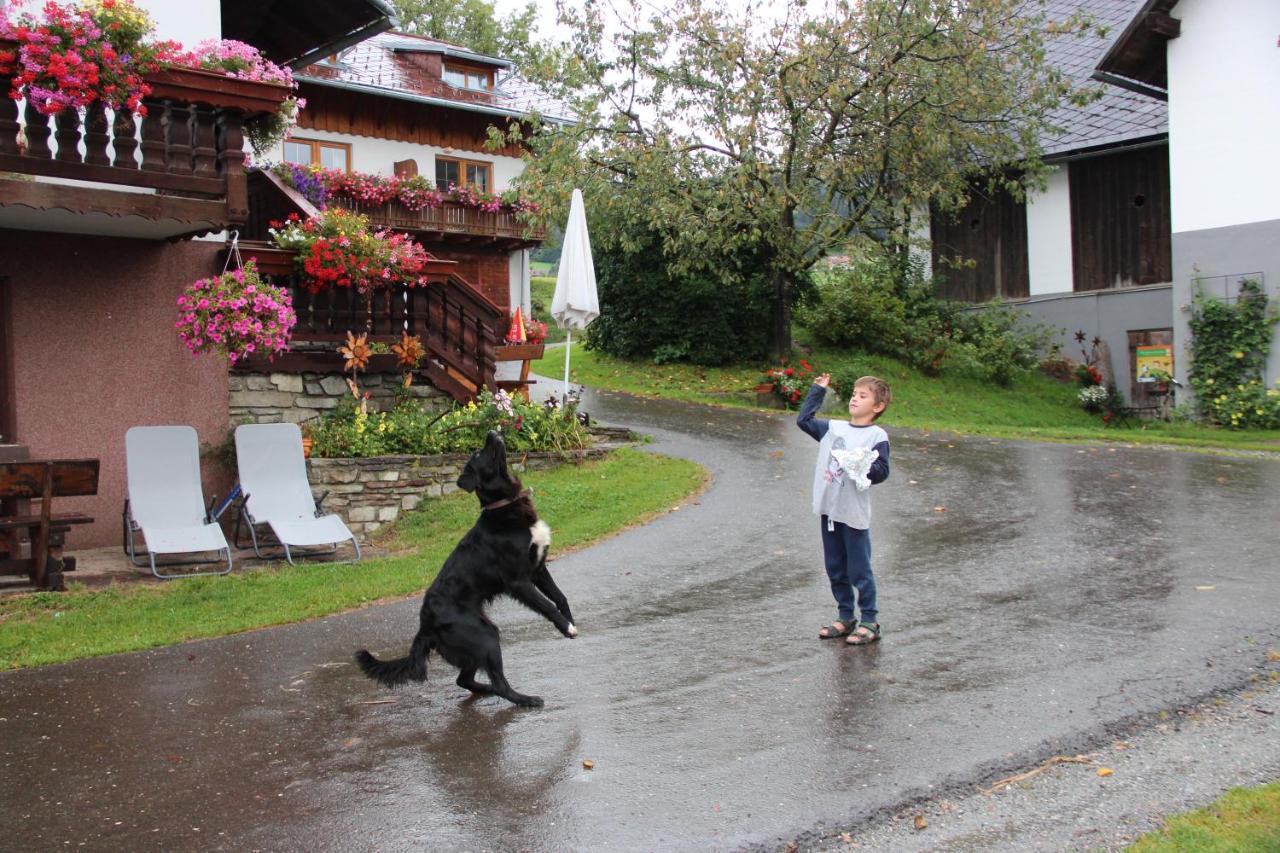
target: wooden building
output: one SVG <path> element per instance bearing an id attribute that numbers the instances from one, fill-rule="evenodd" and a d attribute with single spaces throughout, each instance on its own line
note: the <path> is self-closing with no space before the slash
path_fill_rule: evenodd
<path id="1" fill-rule="evenodd" d="M 4 97 L 0 107 L 0 457 L 101 459 L 97 496 L 60 500 L 60 510 L 91 515 L 96 523 L 74 531 L 73 546 L 118 544 L 125 485 L 124 433 L 134 425 L 191 424 L 208 446 L 222 444 L 230 427 L 227 365 L 212 357 L 193 358 L 173 332 L 177 296 L 194 280 L 220 272 L 227 230 L 243 227 L 250 215 L 242 129 L 247 116 L 273 110 L 288 93 L 283 87 L 203 72 L 170 69 L 152 76 L 147 116 L 111 115 L 91 106 L 84 116 L 68 111 L 52 121 Z M 276 63 L 298 65 L 338 51 L 391 25 L 388 7 L 379 0 L 181 0 L 137 0 L 157 20 L 160 36 L 193 45 L 205 38 L 229 37 L 250 41 Z"/>

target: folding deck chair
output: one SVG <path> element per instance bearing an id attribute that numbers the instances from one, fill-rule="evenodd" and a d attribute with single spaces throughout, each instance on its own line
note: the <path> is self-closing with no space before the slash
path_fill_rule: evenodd
<path id="1" fill-rule="evenodd" d="M 293 565 L 294 548 L 314 549 L 296 552 L 305 556 L 334 553 L 342 542 L 351 541 L 357 562 L 361 557 L 359 542 L 342 520 L 334 514 L 322 515 L 323 496 L 318 500 L 314 499 L 307 476 L 300 429 L 295 423 L 240 425 L 234 433 L 242 498 L 233 539 L 239 548 L 241 523 L 247 527 L 255 554 L 263 558 L 256 528 L 267 524 L 283 549 L 286 559 Z M 321 545 L 332 545 L 328 550 L 313 550 Z"/>
<path id="2" fill-rule="evenodd" d="M 229 573 L 232 568 L 231 551 L 221 528 L 208 513 L 201 485 L 197 431 L 189 426 L 132 427 L 126 434 L 126 451 L 128 494 L 122 515 L 125 552 L 136 567 L 142 565 L 139 556 L 148 556 L 152 573 L 160 578 Z M 218 552 L 226 561 L 226 569 L 172 573 L 160 572 L 161 567 L 203 564 L 210 560 L 179 560 L 156 564 L 157 554 L 189 554 L 199 552 Z M 139 555 L 136 539 L 140 531 L 147 550 Z"/>

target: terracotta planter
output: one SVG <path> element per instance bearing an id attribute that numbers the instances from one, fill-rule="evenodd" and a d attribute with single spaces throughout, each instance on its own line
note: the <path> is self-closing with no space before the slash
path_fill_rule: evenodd
<path id="1" fill-rule="evenodd" d="M 302 437 L 302 447 L 304 458 L 310 458 L 314 440 L 310 437 Z"/>

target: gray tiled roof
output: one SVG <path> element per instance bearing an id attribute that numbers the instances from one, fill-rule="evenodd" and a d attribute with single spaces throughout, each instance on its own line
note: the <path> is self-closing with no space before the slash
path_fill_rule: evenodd
<path id="1" fill-rule="evenodd" d="M 572 120 L 573 115 L 568 106 L 548 95 L 515 73 L 498 79 L 497 88 L 490 94 L 452 88 L 438 78 L 428 78 L 421 67 L 403 53 L 416 47 L 445 49 L 456 54 L 470 52 L 465 47 L 425 37 L 387 31 L 352 46 L 342 54 L 340 66 L 311 65 L 298 74 L 303 79 L 323 80 L 338 84 L 353 84 L 368 92 L 368 87 L 429 98 L 436 102 L 455 102 L 463 109 L 523 114 L 538 112 L 548 118 L 563 121 Z"/>
<path id="2" fill-rule="evenodd" d="M 1051 122 L 1063 129 L 1063 133 L 1044 140 L 1046 155 L 1062 155 L 1075 150 L 1121 143 L 1167 132 L 1167 106 L 1164 102 L 1116 87 L 1092 82 L 1102 90 L 1101 98 L 1082 108 L 1066 105 L 1053 112 Z M 1119 37 L 1144 0 L 1050 0 L 1046 8 L 1050 19 L 1059 20 L 1079 9 L 1092 16 L 1094 23 L 1109 27 L 1106 37 L 1060 37 L 1047 44 L 1047 61 L 1064 71 L 1077 84 L 1088 84 L 1092 73 L 1112 42 Z"/>

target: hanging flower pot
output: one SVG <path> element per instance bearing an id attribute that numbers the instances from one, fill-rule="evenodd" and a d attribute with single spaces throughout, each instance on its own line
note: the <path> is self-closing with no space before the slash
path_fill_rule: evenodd
<path id="1" fill-rule="evenodd" d="M 212 352 L 224 356 L 231 366 L 252 355 L 273 356 L 287 350 L 296 317 L 289 294 L 259 277 L 255 261 L 251 260 L 241 268 L 225 271 L 217 276 L 196 281 L 178 297 L 179 318 L 175 325 L 179 337 L 193 355 Z"/>

